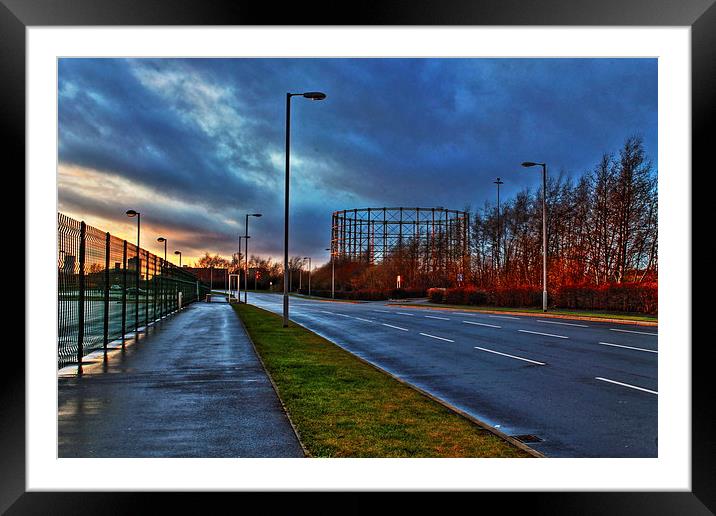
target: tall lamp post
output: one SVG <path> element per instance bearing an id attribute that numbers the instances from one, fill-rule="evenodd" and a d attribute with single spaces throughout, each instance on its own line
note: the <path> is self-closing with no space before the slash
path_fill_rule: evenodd
<path id="1" fill-rule="evenodd" d="M 248 280 L 248 241 L 249 237 L 248 230 L 248 225 L 249 217 L 260 217 L 263 215 L 259 213 L 252 214 L 246 214 L 245 231 L 245 288 L 244 299 L 245 305 L 247 302 Z"/>
<path id="2" fill-rule="evenodd" d="M 333 252 L 332 248 L 326 248 L 325 250 L 330 252 L 330 259 L 332 268 L 332 272 L 331 293 L 332 293 L 331 297 L 335 299 L 335 264 Z"/>
<path id="3" fill-rule="evenodd" d="M 134 210 L 127 210 L 126 215 L 131 218 L 137 216 L 137 230 L 136 269 L 136 279 L 135 302 L 135 332 L 139 334 L 139 294 L 140 272 L 140 224 L 141 214 Z"/>
<path id="4" fill-rule="evenodd" d="M 501 231 L 500 218 L 501 214 L 500 205 L 500 185 L 505 183 L 498 177 L 493 183 L 497 185 L 497 269 L 499 274 L 500 265 L 501 243 Z"/>
<path id="5" fill-rule="evenodd" d="M 308 294 L 310 298 L 311 292 L 311 266 L 312 268 L 311 261 L 311 257 L 304 257 L 304 260 L 308 259 L 309 263 L 309 267 L 308 284 Z"/>
<path id="6" fill-rule="evenodd" d="M 288 284 L 289 279 L 288 262 L 289 234 L 289 206 L 290 168 L 290 118 L 291 98 L 295 96 L 299 96 L 316 101 L 324 100 L 326 97 L 325 93 L 319 92 L 291 93 L 286 93 L 286 129 L 285 180 L 284 241 L 283 304 L 283 327 L 287 327 L 289 318 L 289 307 Z"/>
<path id="7" fill-rule="evenodd" d="M 163 237 L 159 237 L 158 236 L 157 241 L 164 244 L 164 257 L 165 263 L 167 260 L 167 239 Z"/>
<path id="8" fill-rule="evenodd" d="M 241 266 L 241 259 L 240 261 L 241 253 L 241 243 L 243 238 L 248 238 L 241 235 L 238 236 L 239 244 L 239 253 L 238 266 L 239 276 L 237 284 L 238 291 L 237 292 L 237 299 L 240 304 L 241 290 L 241 286 L 240 275 L 242 267 Z"/>
<path id="9" fill-rule="evenodd" d="M 181 268 L 182 264 L 182 252 L 178 250 L 175 250 L 174 254 L 179 256 L 179 265 Z"/>
<path id="10" fill-rule="evenodd" d="M 541 166 L 542 168 L 543 189 L 542 204 L 542 221 L 543 259 L 543 311 L 547 312 L 547 245 L 546 222 L 546 187 L 547 183 L 546 179 L 547 175 L 547 167 L 545 163 L 531 162 L 523 162 L 521 166 L 526 167 Z"/>

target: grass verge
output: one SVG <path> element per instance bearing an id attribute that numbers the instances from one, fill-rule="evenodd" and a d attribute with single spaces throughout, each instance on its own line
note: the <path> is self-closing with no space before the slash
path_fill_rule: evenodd
<path id="1" fill-rule="evenodd" d="M 368 364 L 316 334 L 291 322 L 288 328 L 282 328 L 281 317 L 251 305 L 234 305 L 274 382 L 306 449 L 315 457 L 528 457 L 528 453 Z"/>
<path id="2" fill-rule="evenodd" d="M 619 312 L 598 311 L 576 310 L 563 310 L 549 309 L 547 315 L 554 315 L 575 316 L 633 321 L 637 321 L 657 323 L 658 317 L 642 314 L 635 314 Z M 416 307 L 427 307 L 456 309 L 466 311 L 505 312 L 528 313 L 543 314 L 542 308 L 523 308 L 505 307 L 464 305 L 433 303 L 420 303 L 410 305 Z M 391 301 L 391 304 L 395 304 L 408 306 L 410 303 L 401 302 L 400 300 Z"/>

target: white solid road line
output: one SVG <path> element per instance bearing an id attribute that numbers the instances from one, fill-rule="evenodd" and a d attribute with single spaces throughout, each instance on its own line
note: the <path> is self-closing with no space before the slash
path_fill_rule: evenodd
<path id="1" fill-rule="evenodd" d="M 623 332 L 630 333 L 647 335 L 658 336 L 658 333 L 643 332 L 637 331 L 618 329 L 610 328 L 611 331 Z"/>
<path id="2" fill-rule="evenodd" d="M 425 333 L 418 333 L 421 335 L 432 338 L 449 342 L 453 342 L 454 344 L 454 340 L 449 339 Z"/>
<path id="3" fill-rule="evenodd" d="M 658 395 L 659 392 L 648 389 L 641 387 L 636 386 L 605 378 L 601 377 L 595 377 L 595 379 L 606 382 L 638 390 Z"/>
<path id="4" fill-rule="evenodd" d="M 487 317 L 496 318 L 511 319 L 516 320 L 520 320 L 520 318 L 516 317 L 506 316 L 494 315 L 490 315 Z"/>
<path id="5" fill-rule="evenodd" d="M 539 335 L 566 339 L 570 337 L 564 336 L 544 333 L 531 331 L 527 330 L 520 329 L 517 331 L 521 332 Z"/>
<path id="6" fill-rule="evenodd" d="M 657 350 L 653 350 L 622 345 L 604 342 L 599 342 L 599 344 L 608 346 L 612 346 L 622 348 L 640 351 L 654 353 L 658 353 L 658 351 Z"/>
<path id="7" fill-rule="evenodd" d="M 398 314 L 408 316 L 415 316 L 415 314 L 406 313 L 402 312 L 395 312 Z"/>
<path id="8" fill-rule="evenodd" d="M 479 347 L 475 347 L 474 349 L 482 350 L 483 351 L 496 354 L 527 362 L 543 366 L 547 364 L 544 363 L 512 355 L 485 348 Z"/>
<path id="9" fill-rule="evenodd" d="M 408 329 L 392 325 L 385 323 L 380 323 L 384 326 L 404 331 L 409 331 Z"/>
<path id="10" fill-rule="evenodd" d="M 488 327 L 497 328 L 501 328 L 501 326 L 484 323 L 469 321 L 462 321 L 462 323 L 474 325 L 484 326 Z"/>
<path id="11" fill-rule="evenodd" d="M 445 320 L 449 321 L 451 319 L 443 317 L 433 316 L 432 316 L 427 315 L 423 317 L 428 318 L 441 320 Z"/>
<path id="12" fill-rule="evenodd" d="M 537 322 L 552 324 L 562 325 L 580 327 L 586 328 L 590 327 L 588 325 L 571 323 L 567 323 L 554 321 L 538 320 Z"/>

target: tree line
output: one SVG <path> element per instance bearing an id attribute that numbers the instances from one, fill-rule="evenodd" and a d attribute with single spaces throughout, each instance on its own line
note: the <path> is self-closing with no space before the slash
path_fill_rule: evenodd
<path id="1" fill-rule="evenodd" d="M 553 287 L 582 284 L 599 285 L 617 283 L 657 281 L 658 224 L 658 203 L 656 171 L 645 153 L 642 138 L 629 137 L 617 154 L 605 154 L 592 170 L 575 181 L 563 174 L 549 177 L 547 184 L 547 238 L 548 284 Z M 540 285 L 542 266 L 542 188 L 535 192 L 525 189 L 504 204 L 498 214 L 496 206 L 488 204 L 474 213 L 471 231 L 471 280 L 480 286 L 522 285 Z"/>
<path id="2" fill-rule="evenodd" d="M 548 285 L 550 289 L 575 285 L 601 285 L 656 282 L 658 269 L 658 206 L 657 173 L 645 152 L 643 141 L 638 135 L 627 138 L 617 153 L 605 153 L 591 170 L 576 179 L 562 173 L 548 175 L 546 192 Z M 471 285 L 485 289 L 520 287 L 540 287 L 542 279 L 542 188 L 535 191 L 525 188 L 513 198 L 502 202 L 499 211 L 495 202 L 487 202 L 479 209 L 471 210 L 469 251 L 465 257 L 463 250 L 449 248 L 446 240 L 437 235 L 433 250 L 421 249 L 419 243 L 406 238 L 402 246 L 396 246 L 381 264 L 356 263 L 336 258 L 335 269 L 336 290 L 391 289 L 396 286 L 396 276 L 401 275 L 403 287 L 420 289 Z M 248 267 L 260 270 L 262 288 L 268 288 L 270 282 L 276 289 L 282 289 L 283 263 L 251 255 Z M 206 253 L 196 264 L 200 267 L 228 267 L 232 272 L 241 269 L 243 255 L 236 252 L 230 260 Z M 315 290 L 331 289 L 332 266 L 330 262 L 313 270 L 312 285 Z M 297 288 L 299 271 L 306 271 L 304 260 L 297 256 L 291 258 L 289 264 L 292 291 Z"/>

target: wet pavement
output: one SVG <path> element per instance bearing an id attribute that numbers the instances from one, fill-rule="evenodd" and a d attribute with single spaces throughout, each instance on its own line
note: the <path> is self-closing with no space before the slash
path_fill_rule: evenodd
<path id="1" fill-rule="evenodd" d="M 231 306 L 227 302 L 198 303 L 190 305 L 174 316 L 157 323 L 123 352 L 113 357 L 106 367 L 88 367 L 83 377 L 58 378 L 58 457 L 304 457 L 303 452 L 268 378 Z"/>

